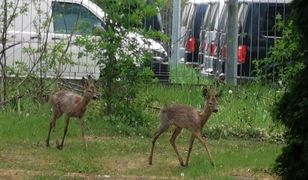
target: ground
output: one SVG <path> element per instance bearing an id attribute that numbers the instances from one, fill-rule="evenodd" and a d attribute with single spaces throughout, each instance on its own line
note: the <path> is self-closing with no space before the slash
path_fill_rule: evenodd
<path id="1" fill-rule="evenodd" d="M 54 137 L 52 136 L 51 147 L 47 148 L 43 138 L 36 141 L 25 139 L 22 141 L 1 141 L 0 148 L 0 179 L 86 179 L 195 179 L 275 179 L 275 177 L 268 172 L 276 156 L 281 152 L 281 146 L 276 144 L 235 139 L 229 140 L 209 140 L 208 145 L 216 164 L 216 168 L 212 167 L 209 162 L 205 151 L 200 143 L 196 141 L 193 148 L 190 163 L 188 167 L 181 167 L 169 142 L 170 131 L 157 141 L 157 145 L 154 151 L 153 166 L 148 165 L 148 158 L 151 142 L 151 138 L 137 137 L 86 137 L 89 146 L 87 150 L 79 137 L 68 136 L 63 150 L 56 149 Z M 187 133 L 185 133 L 179 137 L 177 142 L 180 153 L 185 160 L 187 152 L 189 137 Z"/>

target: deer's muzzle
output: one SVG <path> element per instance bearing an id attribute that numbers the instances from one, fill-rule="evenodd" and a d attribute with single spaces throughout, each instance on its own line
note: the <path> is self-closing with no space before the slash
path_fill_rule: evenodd
<path id="1" fill-rule="evenodd" d="M 96 94 L 92 96 L 92 99 L 95 100 L 99 99 L 100 95 L 98 94 Z"/>

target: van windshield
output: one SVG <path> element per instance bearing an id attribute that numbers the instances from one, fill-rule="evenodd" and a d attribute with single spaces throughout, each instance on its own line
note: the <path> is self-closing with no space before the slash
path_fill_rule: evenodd
<path id="1" fill-rule="evenodd" d="M 91 33 L 94 29 L 99 27 L 103 27 L 103 25 L 100 19 L 87 9 L 81 5 L 79 4 L 70 3 L 62 2 L 53 2 L 52 5 L 52 16 L 54 25 L 54 29 L 55 33 L 60 33 L 69 34 L 73 32 L 77 34 L 87 34 Z"/>

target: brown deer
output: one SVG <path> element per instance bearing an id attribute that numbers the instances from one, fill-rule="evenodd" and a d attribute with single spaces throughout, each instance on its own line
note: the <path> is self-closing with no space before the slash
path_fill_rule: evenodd
<path id="1" fill-rule="evenodd" d="M 71 117 L 75 117 L 79 118 L 81 133 L 85 146 L 87 147 L 86 141 L 84 135 L 84 127 L 83 116 L 86 110 L 88 104 L 92 98 L 97 98 L 96 89 L 94 84 L 94 80 L 88 75 L 88 79 L 82 78 L 82 82 L 84 86 L 84 91 L 83 96 L 74 93 L 66 90 L 61 90 L 50 95 L 50 102 L 52 106 L 52 116 L 50 121 L 49 130 L 46 142 L 47 148 L 49 145 L 50 134 L 52 129 L 55 130 L 56 121 L 65 113 L 65 121 L 64 134 L 60 146 L 57 140 L 56 142 L 58 150 L 63 148 L 64 140 L 68 129 L 69 121 Z"/>
<path id="2" fill-rule="evenodd" d="M 205 99 L 205 105 L 204 110 L 205 111 L 201 112 L 197 109 L 187 105 L 177 104 L 165 107 L 161 109 L 160 114 L 160 124 L 159 129 L 155 132 L 154 137 L 152 141 L 152 145 L 151 152 L 149 158 L 149 165 L 152 165 L 153 152 L 156 141 L 160 135 L 168 129 L 170 125 L 175 125 L 176 128 L 170 140 L 170 142 L 175 151 L 181 165 L 182 166 L 187 166 L 189 161 L 190 155 L 195 138 L 196 138 L 203 144 L 208 155 L 212 165 L 215 166 L 210 153 L 206 144 L 206 140 L 202 137 L 201 132 L 202 128 L 208 120 L 212 113 L 213 112 L 218 112 L 218 98 L 219 94 L 213 89 L 207 90 L 205 87 L 203 90 L 203 95 Z M 186 163 L 184 164 L 183 160 L 178 151 L 176 146 L 175 141 L 177 137 L 180 133 L 183 128 L 188 129 L 192 134 L 190 139 L 190 143 Z"/>

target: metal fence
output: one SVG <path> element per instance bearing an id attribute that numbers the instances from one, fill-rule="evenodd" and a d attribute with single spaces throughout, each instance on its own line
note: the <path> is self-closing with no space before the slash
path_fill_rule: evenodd
<path id="1" fill-rule="evenodd" d="M 237 78 L 254 78 L 256 75 L 256 62 L 261 61 L 267 56 L 270 50 L 274 45 L 276 40 L 281 38 L 282 32 L 277 26 L 278 22 L 277 16 L 280 16 L 283 21 L 289 18 L 290 12 L 290 0 L 238 0 L 238 37 L 227 37 L 228 11 L 228 1 L 220 0 L 189 0 L 184 6 L 182 13 L 181 31 L 182 35 L 181 44 L 181 63 L 197 68 L 199 73 L 204 76 L 208 76 L 225 73 L 225 68 L 226 62 L 231 60 L 227 54 L 227 42 L 235 38 L 238 38 L 237 61 Z M 275 64 L 270 64 L 263 70 L 270 73 L 275 70 Z"/>
<path id="2" fill-rule="evenodd" d="M 2 53 L 6 51 L 6 66 L 12 67 L 11 75 L 20 74 L 31 71 L 36 72 L 43 77 L 54 77 L 61 71 L 61 77 L 68 79 L 78 79 L 87 74 L 91 74 L 99 78 L 99 69 L 92 57 L 88 54 L 80 56 L 81 48 L 72 43 L 59 45 L 64 39 L 74 41 L 77 35 L 71 36 L 70 26 L 74 25 L 78 15 L 82 11 L 80 19 L 88 21 L 93 28 L 106 18 L 103 10 L 97 5 L 88 0 L 54 1 L 50 0 L 41 1 L 31 0 L 9 0 L 18 4 L 19 15 L 15 18 L 7 30 L 6 40 L 7 50 L 1 43 Z M 158 57 L 154 58 L 152 68 L 159 79 L 170 81 L 182 81 L 186 77 L 198 83 L 201 78 L 225 72 L 225 62 L 229 60 L 226 51 L 227 40 L 233 37 L 226 37 L 227 28 L 228 4 L 223 0 L 189 0 L 182 4 L 181 30 L 180 45 L 181 58 L 177 60 L 179 65 L 174 69 L 169 69 L 168 63 Z M 281 37 L 281 32 L 277 28 L 277 14 L 281 15 L 283 20 L 288 18 L 290 13 L 289 6 L 290 0 L 239 0 L 238 15 L 239 20 L 238 27 L 239 31 L 238 36 L 238 77 L 254 77 L 255 62 L 264 58 L 275 41 Z M 172 31 L 172 0 L 166 6 L 162 7 L 158 16 L 145 20 L 145 27 L 162 31 L 171 39 Z M 72 62 L 54 68 L 49 68 L 57 56 L 47 47 L 58 45 L 67 50 L 64 59 Z M 169 60 L 172 46 L 171 41 L 167 42 L 157 42 L 158 47 L 164 49 Z M 268 71 L 273 71 L 275 64 L 268 66 Z M 26 4 L 28 11 L 21 13 L 22 9 Z M 49 51 L 43 57 L 41 51 Z M 1 14 L 5 13 L 2 8 Z M 154 53 L 160 54 L 151 49 Z"/>

